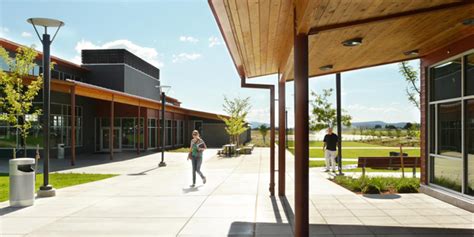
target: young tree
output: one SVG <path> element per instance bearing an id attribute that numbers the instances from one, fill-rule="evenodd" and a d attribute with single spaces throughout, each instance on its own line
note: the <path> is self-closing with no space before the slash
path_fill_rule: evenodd
<path id="1" fill-rule="evenodd" d="M 21 47 L 18 48 L 15 58 L 10 58 L 8 52 L 2 47 L 0 47 L 0 57 L 6 64 L 9 68 L 9 72 L 0 71 L 0 109 L 3 113 L 0 113 L 0 120 L 6 121 L 13 126 L 19 131 L 25 156 L 26 154 L 26 139 L 32 126 L 32 121 L 37 119 L 41 113 L 41 109 L 33 109 L 33 100 L 38 93 L 42 86 L 43 80 L 42 75 L 38 76 L 30 81 L 23 80 L 29 76 L 29 72 L 37 65 L 33 62 L 37 56 L 37 52 L 33 48 Z"/>
<path id="2" fill-rule="evenodd" d="M 419 75 L 418 71 L 413 68 L 406 60 L 405 62 L 403 62 L 399 63 L 399 70 L 400 72 L 403 76 L 408 84 L 406 88 L 406 92 L 408 97 L 408 100 L 419 109 L 420 109 L 420 104 L 419 100 L 420 96 L 420 90 L 419 79 L 418 75 Z"/>
<path id="3" fill-rule="evenodd" d="M 249 101 L 250 97 L 245 98 L 243 99 L 239 98 L 229 99 L 225 96 L 224 98 L 223 110 L 227 113 L 229 117 L 218 116 L 223 120 L 226 125 L 226 130 L 230 137 L 230 143 L 235 143 L 239 146 L 239 135 L 247 130 L 246 118 L 251 107 Z"/>
<path id="4" fill-rule="evenodd" d="M 264 144 L 265 144 L 265 138 L 268 132 L 269 128 L 264 124 L 263 124 L 261 125 L 260 125 L 258 129 L 260 133 L 262 136 Z"/>
<path id="5" fill-rule="evenodd" d="M 337 120 L 336 113 L 336 109 L 332 108 L 332 104 L 328 100 L 332 93 L 333 89 L 324 89 L 322 95 L 317 94 L 316 92 L 312 91 L 311 94 L 314 98 L 311 102 L 312 108 L 311 112 L 312 116 L 310 120 L 310 128 L 313 130 L 320 130 L 326 128 L 330 126 L 332 127 L 336 126 Z M 352 117 L 350 115 L 344 114 L 341 117 L 341 124 L 347 127 L 351 126 L 351 121 Z M 345 113 L 344 109 L 341 111 Z M 340 133 L 343 131 L 337 131 Z"/>

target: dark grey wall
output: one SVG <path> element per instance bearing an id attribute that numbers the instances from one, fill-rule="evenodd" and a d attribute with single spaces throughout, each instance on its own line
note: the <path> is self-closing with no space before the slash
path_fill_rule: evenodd
<path id="1" fill-rule="evenodd" d="M 82 66 L 90 70 L 85 80 L 83 80 L 87 83 L 119 91 L 124 91 L 124 65 L 107 65 L 101 64 L 103 65 L 84 65 Z"/>
<path id="2" fill-rule="evenodd" d="M 158 80 L 146 74 L 128 66 L 124 66 L 124 92 L 139 96 L 140 96 L 155 100 L 160 100 L 159 90 L 155 86 L 160 84 Z"/>

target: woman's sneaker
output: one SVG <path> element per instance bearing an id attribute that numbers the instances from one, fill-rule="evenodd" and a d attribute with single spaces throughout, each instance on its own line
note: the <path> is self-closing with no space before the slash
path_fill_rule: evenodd
<path id="1" fill-rule="evenodd" d="M 195 186 L 195 184 L 190 185 L 191 188 L 194 188 Z"/>
<path id="2" fill-rule="evenodd" d="M 206 184 L 206 180 L 207 181 L 205 176 L 203 179 L 203 184 Z"/>

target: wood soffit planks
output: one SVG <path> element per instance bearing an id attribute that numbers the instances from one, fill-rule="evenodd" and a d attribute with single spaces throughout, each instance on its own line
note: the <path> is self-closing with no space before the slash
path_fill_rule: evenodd
<path id="1" fill-rule="evenodd" d="M 463 25 L 461 21 L 474 17 L 474 1 L 450 0 L 433 0 L 429 1 L 409 0 L 376 0 L 372 1 L 362 0 L 294 0 L 208 0 L 238 72 L 248 78 L 258 77 L 282 72 L 286 80 L 293 80 L 293 13 L 296 8 L 296 27 L 299 33 L 314 33 L 309 36 L 309 77 L 318 76 L 422 57 L 446 45 L 474 34 L 474 27 Z M 363 44 L 355 47 L 343 47 L 341 41 L 362 36 Z M 419 55 L 405 56 L 403 52 L 417 49 Z M 334 69 L 322 72 L 319 67 L 332 64 Z"/>

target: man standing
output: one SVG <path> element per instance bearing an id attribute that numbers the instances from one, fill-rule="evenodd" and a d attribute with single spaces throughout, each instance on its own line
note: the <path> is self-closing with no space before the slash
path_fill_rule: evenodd
<path id="1" fill-rule="evenodd" d="M 337 151 L 338 137 L 337 135 L 333 133 L 333 131 L 332 127 L 329 127 L 323 141 L 323 151 L 325 155 L 326 166 L 326 170 L 324 171 L 328 172 L 331 165 L 331 167 L 333 172 L 335 172 L 335 160 L 337 155 Z"/>

